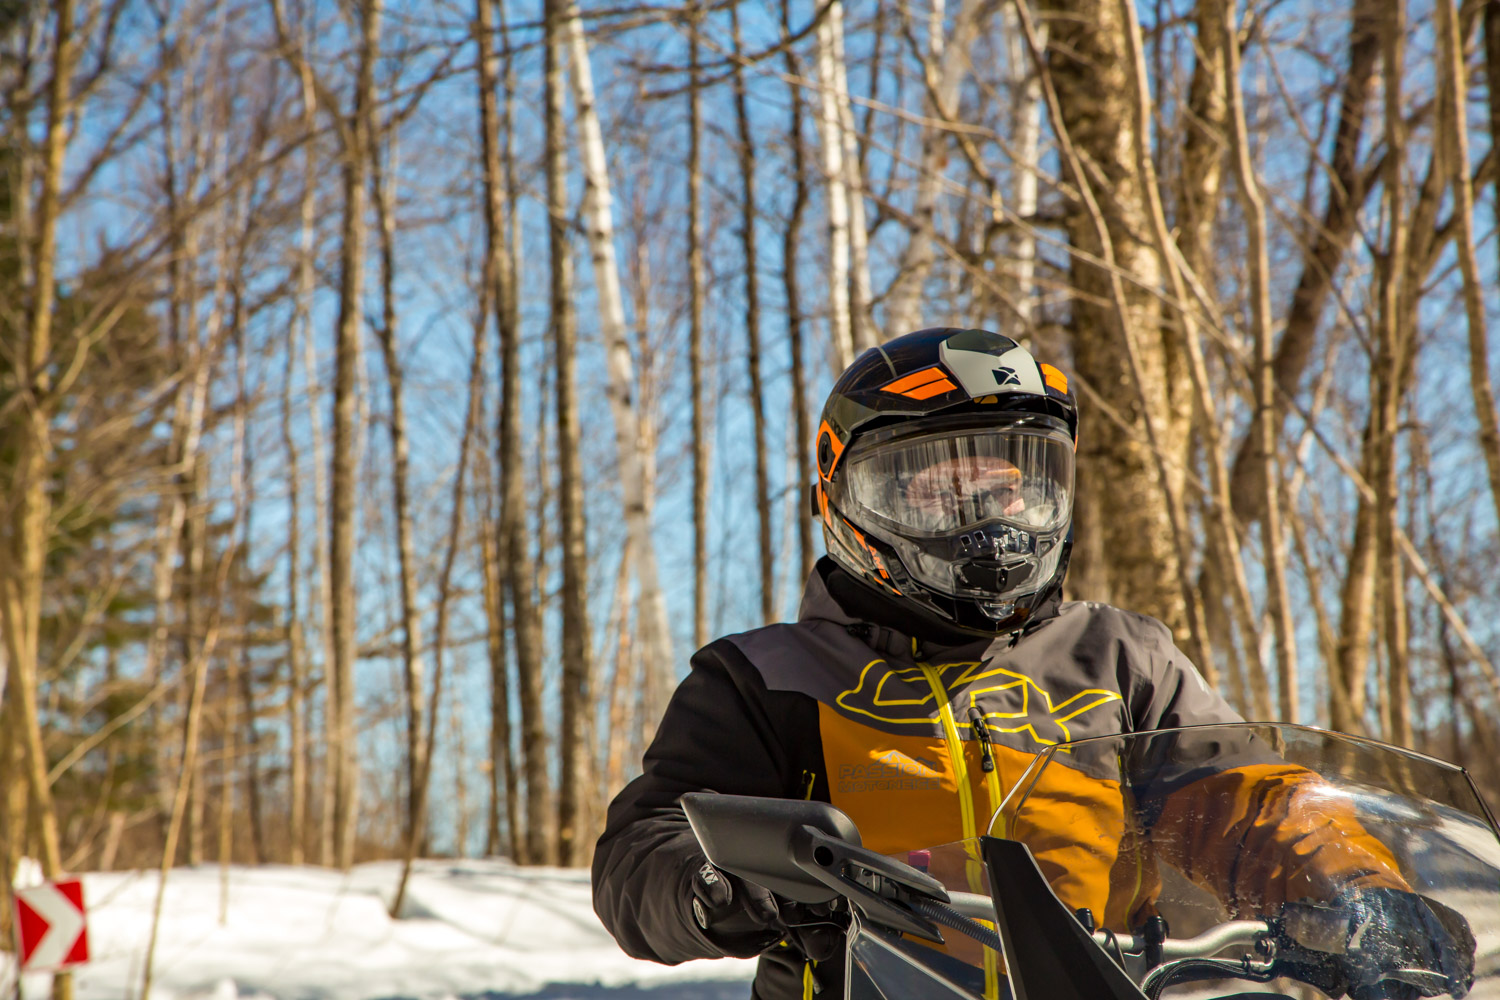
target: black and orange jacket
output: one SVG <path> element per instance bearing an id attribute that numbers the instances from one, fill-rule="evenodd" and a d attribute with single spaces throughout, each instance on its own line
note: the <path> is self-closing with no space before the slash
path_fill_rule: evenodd
<path id="1" fill-rule="evenodd" d="M 668 964 L 725 954 L 695 925 L 688 882 L 704 859 L 678 802 L 689 791 L 813 799 L 835 804 L 857 824 L 866 848 L 889 855 L 983 835 L 1004 795 L 1044 747 L 1071 739 L 1241 720 L 1173 644 L 1169 631 L 1157 620 L 1096 603 L 1051 603 L 1017 634 L 953 645 L 929 644 L 872 619 L 891 608 L 824 558 L 808 581 L 798 620 L 716 640 L 692 657 L 692 670 L 676 690 L 644 761 L 644 772 L 615 797 L 593 860 L 594 909 L 627 954 Z M 1119 786 L 1080 774 L 1071 783 L 1060 768 L 1062 781 L 1028 799 L 1049 806 L 1029 814 L 1045 818 L 1026 838 L 1061 896 L 1073 907 L 1088 906 L 1111 923 L 1129 919 L 1132 894 L 1110 889 L 1122 830 L 1100 829 L 1101 836 L 1081 836 L 1080 824 L 1109 827 L 1122 823 Z M 1233 853 L 1256 836 L 1287 837 L 1288 824 L 1261 822 L 1262 815 L 1296 819 L 1295 790 L 1305 771 L 1264 763 L 1221 778 L 1229 795 L 1214 823 L 1161 810 L 1159 824 L 1182 827 L 1180 836 L 1202 853 L 1205 880 L 1222 882 L 1225 892 L 1268 890 L 1233 886 Z M 753 994 L 766 1000 L 804 996 L 808 983 L 806 965 L 794 949 L 782 946 L 762 955 Z M 1298 825 L 1289 855 L 1326 868 L 1338 867 L 1340 852 L 1319 849 L 1357 830 L 1329 829 L 1324 816 Z M 842 961 L 818 969 L 820 994 L 842 996 Z M 1291 892 L 1306 873 L 1294 859 L 1274 897 Z M 1136 879 L 1141 902 L 1150 894 L 1149 873 L 1124 873 Z M 982 718 L 994 767 L 983 771 Z"/>

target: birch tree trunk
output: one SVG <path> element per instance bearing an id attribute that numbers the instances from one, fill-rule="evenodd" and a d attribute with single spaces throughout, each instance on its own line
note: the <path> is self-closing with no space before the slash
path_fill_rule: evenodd
<path id="1" fill-rule="evenodd" d="M 828 318 L 832 365 L 835 375 L 848 366 L 855 356 L 850 297 L 850 210 L 837 86 L 838 77 L 835 67 L 835 47 L 831 24 L 833 11 L 842 9 L 840 0 L 830 0 L 829 14 L 819 21 L 816 31 L 820 110 L 817 121 L 822 153 L 829 246 L 829 291 Z"/>
<path id="2" fill-rule="evenodd" d="M 308 58 L 310 28 L 302 24 L 293 38 L 282 0 L 269 0 L 278 40 L 297 73 L 300 90 L 300 126 L 310 145 L 304 153 L 300 216 L 300 246 L 294 317 L 303 337 L 303 363 L 313 479 L 314 554 L 323 686 L 323 770 L 318 805 L 316 846 L 319 865 L 333 866 L 337 858 L 335 816 L 338 811 L 342 752 L 341 700 L 336 669 L 332 552 L 329 522 L 332 506 L 328 493 L 317 347 L 309 319 L 314 285 L 314 214 L 316 202 L 317 160 L 311 138 L 317 135 L 318 82 Z M 344 153 L 353 143 L 349 122 L 334 107 L 329 110 Z M 310 699 L 305 707 L 314 708 Z"/>
<path id="3" fill-rule="evenodd" d="M 1167 290 L 1185 351 L 1193 392 L 1193 403 L 1205 449 L 1213 492 L 1205 516 L 1209 522 L 1211 551 L 1216 552 L 1230 582 L 1243 645 L 1252 660 L 1256 695 L 1256 716 L 1270 719 L 1269 687 L 1259 655 L 1256 624 L 1227 489 L 1227 476 L 1222 465 L 1218 415 L 1203 354 L 1196 314 L 1188 304 L 1187 283 L 1197 277 L 1181 265 L 1168 226 L 1150 148 L 1151 106 L 1140 17 L 1132 0 L 1121 4 L 1129 55 L 1127 66 L 1133 99 L 1133 147 L 1136 168 L 1141 178 L 1157 256 L 1167 280 Z M 1208 617 L 1200 603 L 1186 600 L 1190 615 L 1197 616 L 1192 623 L 1196 644 L 1193 655 L 1209 684 L 1217 686 L 1219 676 L 1208 634 Z"/>
<path id="4" fill-rule="evenodd" d="M 571 69 L 585 187 L 584 210 L 610 381 L 607 393 L 613 417 L 627 533 L 631 540 L 640 612 L 641 645 L 646 667 L 644 686 L 647 718 L 660 718 L 673 677 L 669 626 L 659 580 L 652 531 L 653 498 L 648 483 L 636 392 L 637 381 L 629 346 L 614 239 L 611 191 L 600 124 L 595 106 L 589 56 L 576 4 L 571 4 L 566 25 L 572 57 Z M 578 755 L 572 793 L 576 797 L 587 784 L 589 713 L 592 709 L 592 672 L 585 667 L 564 690 L 579 699 L 571 719 L 565 703 L 564 736 L 569 745 L 567 761 Z M 580 800 L 569 806 L 568 768 L 563 769 L 563 858 L 580 864 L 587 851 L 575 818 L 584 805 Z"/>
<path id="5" fill-rule="evenodd" d="M 1016 12 L 1012 3 L 1001 7 L 1002 32 L 1007 53 L 1008 91 L 1013 102 L 1010 142 L 1014 150 L 1011 207 L 1017 218 L 1030 219 L 1036 215 L 1038 207 L 1041 126 L 1045 106 L 1037 69 L 1027 59 Z M 1015 228 L 1009 239 L 1009 254 L 1012 259 L 1011 298 L 1023 323 L 1029 326 L 1033 322 L 1036 292 L 1034 281 L 1037 263 L 1037 239 L 1031 226 Z M 1038 26 L 1041 43 L 1045 46 L 1045 26 Z"/>
<path id="6" fill-rule="evenodd" d="M 842 146 L 841 160 L 845 176 L 844 185 L 847 201 L 850 276 L 849 311 L 853 355 L 857 356 L 875 345 L 879 339 L 871 317 L 872 290 L 868 258 L 868 233 L 865 210 L 863 168 L 860 158 L 848 83 L 843 16 L 844 8 L 843 0 L 830 0 L 828 13 L 821 25 L 827 27 L 836 110 L 838 140 Z"/>
<path id="7" fill-rule="evenodd" d="M 895 280 L 886 297 L 886 328 L 894 336 L 922 327 L 922 299 L 926 281 L 934 261 L 935 212 L 950 140 L 946 124 L 957 119 L 959 91 L 970 69 L 970 51 L 991 9 L 980 0 L 962 0 L 956 13 L 952 37 L 944 42 L 941 17 L 935 15 L 923 64 L 928 96 L 912 216 L 913 222 Z M 1017 176 L 1031 176 L 1034 190 L 1034 174 L 1021 169 Z M 940 5 L 933 10 L 940 14 Z"/>

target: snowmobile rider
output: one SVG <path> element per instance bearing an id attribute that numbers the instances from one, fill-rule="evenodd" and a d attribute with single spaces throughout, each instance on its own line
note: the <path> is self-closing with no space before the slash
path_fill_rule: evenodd
<path id="1" fill-rule="evenodd" d="M 614 798 L 592 870 L 595 910 L 627 954 L 669 964 L 702 957 L 761 955 L 752 995 L 760 1000 L 843 996 L 842 933 L 798 919 L 766 889 L 717 870 L 704 858 L 678 802 L 683 793 L 699 791 L 826 801 L 848 813 L 871 850 L 890 855 L 979 836 L 1006 792 L 1043 747 L 1070 739 L 1242 720 L 1202 678 L 1160 621 L 1099 603 L 1060 601 L 1070 550 L 1078 410 L 1066 376 L 1000 333 L 944 327 L 909 333 L 863 353 L 838 379 L 821 413 L 813 498 L 828 550 L 807 581 L 797 620 L 722 638 L 696 652 L 644 757 L 644 772 Z M 1343 849 L 1364 831 L 1318 817 L 1296 827 L 1295 777 L 1282 781 L 1279 822 L 1259 827 L 1244 797 L 1261 794 L 1244 781 L 1227 792 L 1224 822 L 1205 839 L 1237 848 L 1254 835 L 1295 840 L 1299 863 L 1277 887 L 1224 886 L 1278 904 L 1318 883 L 1355 885 L 1382 866 L 1380 844 L 1365 853 Z M 1069 876 L 1097 914 L 1106 915 L 1111 858 L 1082 858 Z M 1055 821 L 1064 840 L 1083 817 L 1060 805 Z M 1223 850 L 1222 881 L 1233 883 L 1233 850 Z"/>

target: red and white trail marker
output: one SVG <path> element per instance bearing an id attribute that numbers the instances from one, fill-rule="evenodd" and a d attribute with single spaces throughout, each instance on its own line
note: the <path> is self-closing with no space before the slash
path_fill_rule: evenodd
<path id="1" fill-rule="evenodd" d="M 21 969 L 25 972 L 56 970 L 84 963 L 88 960 L 88 942 L 81 880 L 77 878 L 44 883 L 30 888 L 15 890 L 17 924 L 20 934 Z"/>

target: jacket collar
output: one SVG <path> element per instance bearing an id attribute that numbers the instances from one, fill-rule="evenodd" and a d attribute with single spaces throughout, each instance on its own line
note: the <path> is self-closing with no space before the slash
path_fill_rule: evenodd
<path id="1" fill-rule="evenodd" d="M 1007 646 L 1056 615 L 1060 601 L 1057 595 L 1041 604 L 1025 627 L 1015 632 L 995 637 L 979 636 L 960 631 L 905 602 L 887 597 L 843 570 L 826 555 L 818 560 L 806 583 L 798 615 L 799 621 L 828 621 L 863 639 L 871 648 L 890 656 L 911 657 L 915 637 L 918 655 L 923 658 L 979 657 L 997 645 Z"/>

